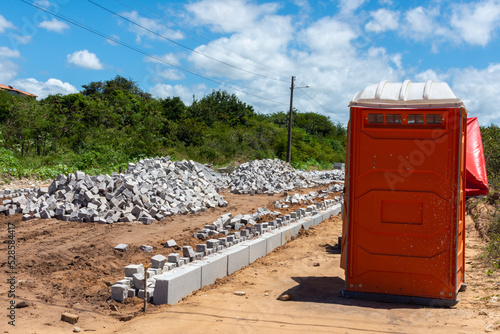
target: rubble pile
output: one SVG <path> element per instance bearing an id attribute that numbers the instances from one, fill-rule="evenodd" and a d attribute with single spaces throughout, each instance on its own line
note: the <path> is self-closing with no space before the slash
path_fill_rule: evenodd
<path id="1" fill-rule="evenodd" d="M 309 179 L 315 180 L 315 182 L 320 183 L 328 183 L 334 181 L 344 181 L 344 178 L 345 174 L 343 170 L 337 170 L 339 169 L 335 170 L 327 170 L 319 171 L 315 170 L 311 171 L 307 171 L 297 170 L 297 174 L 298 173 L 305 177 Z"/>
<path id="2" fill-rule="evenodd" d="M 295 170 L 290 164 L 278 159 L 265 159 L 263 160 L 254 160 L 241 165 L 230 174 L 231 182 L 230 191 L 237 194 L 258 194 L 263 193 L 272 194 L 299 188 L 305 188 L 318 185 L 318 183 L 310 178 L 302 175 Z"/>
<path id="3" fill-rule="evenodd" d="M 275 208 L 287 208 L 291 207 L 287 204 L 315 204 L 318 199 L 321 201 L 329 197 L 329 193 L 336 192 L 329 190 L 337 185 L 333 185 L 326 190 L 312 191 L 308 194 L 302 194 L 296 193 L 292 195 L 288 195 L 284 198 L 273 202 Z M 338 195 L 332 199 L 335 201 L 340 201 L 340 197 Z"/>
<path id="4" fill-rule="evenodd" d="M 344 184 L 335 183 L 328 187 L 325 191 L 329 193 L 342 192 L 343 192 Z"/>
<path id="5" fill-rule="evenodd" d="M 55 218 L 67 221 L 110 223 L 121 222 L 140 221 L 147 224 L 171 215 L 193 213 L 198 213 L 217 206 L 227 206 L 227 202 L 218 194 L 222 188 L 237 194 L 274 194 L 298 188 L 305 188 L 336 181 L 342 182 L 345 173 L 341 170 L 307 172 L 295 170 L 289 163 L 276 159 L 255 160 L 242 164 L 229 175 L 217 172 L 200 163 L 192 161 L 172 161 L 168 157 L 145 159 L 135 163 L 130 163 L 125 173 L 91 176 L 79 171 L 68 175 L 59 175 L 49 187 L 0 191 L 0 195 L 13 198 L 3 200 L 0 212 L 9 215 L 20 213 L 24 214 L 23 219 L 40 218 Z M 230 217 L 232 229 L 256 218 L 247 216 L 241 217 Z M 300 203 L 315 198 L 299 198 L 295 197 L 287 199 L 287 203 Z M 336 192 L 342 189 L 342 185 L 331 185 L 327 192 Z M 200 232 L 200 236 L 212 234 L 207 229 L 219 231 L 218 227 L 214 229 L 207 227 Z M 223 231 L 228 227 L 226 218 L 220 226 Z"/>
<path id="6" fill-rule="evenodd" d="M 169 157 L 142 160 L 136 164 L 129 164 L 127 171 L 123 174 L 90 176 L 78 171 L 73 174 L 58 176 L 49 187 L 41 187 L 26 196 L 22 195 L 8 200 L 4 200 L 0 212 L 4 212 L 8 215 L 16 213 L 24 213 L 23 219 L 38 218 L 56 218 L 67 221 L 110 223 L 119 222 L 128 222 L 138 220 L 146 224 L 150 224 L 155 220 L 161 220 L 167 216 L 178 214 L 198 213 L 211 207 L 222 206 L 227 206 L 227 202 L 218 194 L 214 185 L 214 180 L 218 177 L 215 172 L 210 173 L 203 165 L 190 161 L 170 161 Z"/>
<path id="7" fill-rule="evenodd" d="M 233 217 L 231 212 L 223 215 L 211 224 L 207 225 L 202 229 L 196 233 L 194 233 L 194 237 L 204 239 L 210 236 L 220 233 L 226 235 L 232 230 L 236 230 L 237 231 L 248 226 L 254 226 L 260 221 L 262 216 L 269 215 L 278 216 L 282 214 L 276 211 L 272 211 L 265 207 L 259 207 L 254 214 L 244 214 L 246 215 L 239 214 Z"/>

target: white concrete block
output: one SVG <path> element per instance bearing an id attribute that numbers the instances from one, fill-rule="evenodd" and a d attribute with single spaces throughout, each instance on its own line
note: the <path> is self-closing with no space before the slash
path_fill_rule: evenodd
<path id="1" fill-rule="evenodd" d="M 323 214 L 321 213 L 319 213 L 317 214 L 312 217 L 312 221 L 314 226 L 318 225 L 324 220 L 323 218 Z"/>
<path id="2" fill-rule="evenodd" d="M 341 211 L 341 204 L 339 203 L 335 205 L 331 208 L 331 211 L 333 216 L 337 216 Z"/>
<path id="3" fill-rule="evenodd" d="M 312 226 L 316 224 L 314 224 L 315 222 L 314 217 L 308 217 L 304 219 L 303 219 L 300 221 L 305 230 L 307 230 Z"/>
<path id="4" fill-rule="evenodd" d="M 266 252 L 267 254 L 271 252 L 276 248 L 281 246 L 282 244 L 282 238 L 281 231 L 277 231 L 275 230 L 271 232 L 267 232 L 261 236 L 265 241 L 266 239 Z"/>
<path id="5" fill-rule="evenodd" d="M 324 212 L 323 211 L 322 218 L 323 221 L 329 219 L 331 217 L 331 213 L 333 213 L 329 210 L 328 210 Z"/>
<path id="6" fill-rule="evenodd" d="M 240 269 L 245 266 L 249 265 L 249 248 L 241 245 L 237 245 L 228 249 L 223 253 L 227 255 L 228 261 L 228 269 L 227 271 L 229 275 Z"/>
<path id="7" fill-rule="evenodd" d="M 280 229 L 282 237 L 282 245 L 286 244 L 287 242 L 291 241 L 292 237 L 296 237 L 298 234 L 302 225 L 303 224 L 299 221 L 298 221 Z"/>
<path id="8" fill-rule="evenodd" d="M 153 302 L 155 305 L 166 304 L 174 304 L 180 301 L 184 297 L 201 288 L 201 266 L 195 265 L 188 265 L 157 276 L 155 285 Z"/>
<path id="9" fill-rule="evenodd" d="M 227 276 L 227 254 L 213 254 L 206 257 L 202 260 L 197 262 L 192 265 L 199 265 L 201 268 L 201 287 L 215 283 L 215 280 Z"/>
<path id="10" fill-rule="evenodd" d="M 241 246 L 244 246 L 249 248 L 249 263 L 252 263 L 258 259 L 265 256 L 267 253 L 267 241 L 264 239 L 259 238 L 257 239 L 249 240 L 242 243 L 241 242 Z"/>

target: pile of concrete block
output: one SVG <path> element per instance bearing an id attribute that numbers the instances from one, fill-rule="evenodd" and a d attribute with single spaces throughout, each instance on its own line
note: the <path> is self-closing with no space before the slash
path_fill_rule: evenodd
<path id="1" fill-rule="evenodd" d="M 191 246 L 182 246 L 182 254 L 172 253 L 166 257 L 162 254 L 151 257 L 151 267 L 145 272 L 142 264 L 135 264 L 124 267 L 125 277 L 111 286 L 111 298 L 121 302 L 127 298 L 136 296 L 142 299 L 145 298 L 155 304 L 175 304 L 184 297 L 206 285 L 213 284 L 215 280 L 231 274 L 293 239 L 302 228 L 307 229 L 340 212 L 340 205 L 337 200 L 326 199 L 322 202 L 313 204 L 284 216 L 276 217 L 274 221 L 248 224 L 242 229 L 220 238 L 207 240 L 204 244 L 198 244 L 194 250 Z M 229 214 L 224 219 L 230 219 Z"/>
<path id="2" fill-rule="evenodd" d="M 3 202 L 0 212 L 8 214 L 23 213 L 23 219 L 40 218 L 55 218 L 66 221 L 109 223 L 139 221 L 149 225 L 155 220 L 161 220 L 167 216 L 179 214 L 198 213 L 217 206 L 227 206 L 227 202 L 217 192 L 213 182 L 213 175 L 208 181 L 205 169 L 198 164 L 191 161 L 170 161 L 168 157 L 143 160 L 136 164 L 130 164 L 126 173 L 121 174 L 90 176 L 80 171 L 67 175 L 59 175 L 49 187 L 41 187 L 27 196 L 23 195 Z"/>
<path id="3" fill-rule="evenodd" d="M 298 188 L 305 188 L 319 185 L 314 180 L 298 173 L 290 164 L 278 159 L 265 159 L 263 160 L 254 160 L 241 165 L 230 174 L 231 182 L 231 192 L 243 194 L 262 193 L 273 194 L 292 190 Z"/>
<path id="4" fill-rule="evenodd" d="M 8 189 L 0 190 L 0 198 L 13 198 L 21 196 L 27 196 L 36 190 L 33 188 L 21 188 L 19 189 Z"/>
<path id="5" fill-rule="evenodd" d="M 345 177 L 345 174 L 343 170 L 333 169 L 335 170 L 324 170 L 320 171 L 316 170 L 310 171 L 297 170 L 297 173 L 301 175 L 306 178 L 313 180 L 319 184 L 329 183 L 333 181 L 343 181 Z"/>
<path id="6" fill-rule="evenodd" d="M 302 194 L 296 193 L 292 195 L 288 193 L 286 197 L 281 199 L 273 202 L 275 208 L 287 208 L 290 206 L 287 204 L 307 204 L 307 203 L 311 204 L 315 203 L 315 199 L 323 199 L 328 197 L 328 195 L 325 191 L 319 190 L 321 191 L 312 191 L 308 194 Z"/>
<path id="7" fill-rule="evenodd" d="M 217 172 L 203 164 L 191 160 L 187 161 L 186 160 L 180 161 L 170 161 L 170 156 L 161 158 L 147 159 L 142 160 L 137 163 L 129 163 L 126 174 L 132 174 L 141 173 L 145 170 L 148 170 L 160 168 L 159 164 L 169 161 L 172 164 L 167 167 L 173 171 L 178 169 L 184 171 L 189 171 L 194 172 L 204 179 L 205 181 L 209 182 L 217 189 L 228 188 L 231 180 L 227 175 Z"/>
<path id="8" fill-rule="evenodd" d="M 332 193 L 339 192 L 343 192 L 344 184 L 334 183 L 336 184 L 333 184 L 326 189 L 327 192 Z"/>
<path id="9" fill-rule="evenodd" d="M 264 207 L 260 207 L 252 214 L 239 214 L 233 217 L 232 213 L 228 213 L 223 215 L 211 224 L 205 225 L 203 229 L 193 234 L 193 236 L 202 239 L 212 236 L 217 234 L 228 235 L 229 231 L 233 230 L 237 231 L 249 226 L 254 226 L 260 221 L 262 216 L 269 215 L 279 216 L 282 214 L 276 211 L 272 211 Z"/>
<path id="10" fill-rule="evenodd" d="M 30 189 L 10 190 L 0 191 L 0 195 L 9 198 L 3 201 L 0 211 L 8 215 L 22 213 L 24 220 L 35 218 L 54 218 L 69 221 L 108 223 L 138 221 L 148 224 L 174 214 L 200 213 L 208 208 L 228 205 L 223 197 L 218 194 L 221 189 L 229 188 L 234 193 L 256 194 L 261 193 L 274 194 L 298 188 L 304 188 L 343 179 L 344 175 L 342 170 L 305 172 L 296 170 L 289 164 L 277 159 L 254 160 L 243 164 L 237 168 L 229 175 L 216 172 L 204 165 L 193 161 L 170 161 L 169 157 L 158 157 L 129 164 L 126 172 L 121 174 L 89 176 L 80 171 L 67 175 L 59 175 L 49 186 Z M 300 203 L 311 198 L 299 199 L 294 196 L 289 203 Z M 238 226 L 237 220 L 244 217 L 231 217 L 233 226 Z"/>

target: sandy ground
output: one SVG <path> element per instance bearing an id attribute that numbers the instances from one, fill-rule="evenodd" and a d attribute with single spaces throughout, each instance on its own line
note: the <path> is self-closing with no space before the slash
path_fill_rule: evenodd
<path id="1" fill-rule="evenodd" d="M 173 238 L 181 245 L 200 243 L 192 237 L 192 232 L 213 221 L 223 213 L 250 213 L 260 206 L 273 207 L 271 202 L 283 196 L 250 196 L 225 194 L 230 206 L 211 210 L 200 215 L 177 216 L 148 226 L 136 223 L 107 225 L 40 220 L 22 222 L 20 215 L 0 218 L 1 237 L 0 252 L 0 296 L 1 314 L 6 315 L 9 303 L 7 277 L 7 223 L 15 222 L 17 243 L 16 256 L 18 268 L 15 302 L 27 301 L 31 306 L 16 310 L 16 327 L 9 326 L 4 315 L 0 323 L 0 333 L 71 333 L 76 325 L 83 332 L 112 333 L 230 333 L 310 333 L 479 333 L 500 331 L 499 303 L 500 287 L 498 272 L 489 273 L 480 255 L 485 244 L 480 238 L 469 216 L 467 223 L 466 260 L 466 281 L 469 285 L 468 290 L 460 294 L 460 302 L 453 308 L 445 309 L 344 299 L 337 294 L 344 286 L 344 273 L 339 267 L 340 254 L 335 246 L 341 231 L 340 216 L 334 217 L 318 226 L 302 233 L 298 238 L 245 268 L 191 295 L 176 305 L 148 306 L 147 314 L 142 313 L 142 302 L 136 298 L 120 303 L 109 300 L 111 284 L 123 276 L 123 266 L 133 263 L 146 263 L 151 255 L 140 250 L 142 243 L 154 246 L 154 254 L 167 254 L 173 250 L 163 248 L 164 241 Z M 79 322 L 73 325 L 59 320 L 63 311 L 79 315 Z M 114 251 L 113 247 L 119 243 L 129 243 L 130 250 L 125 253 Z M 292 299 L 285 301 L 277 298 L 288 293 Z M 245 296 L 234 295 L 234 291 L 245 291 Z"/>

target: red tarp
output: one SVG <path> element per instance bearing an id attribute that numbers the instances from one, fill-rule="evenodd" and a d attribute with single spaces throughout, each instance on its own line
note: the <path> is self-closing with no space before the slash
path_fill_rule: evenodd
<path id="1" fill-rule="evenodd" d="M 480 130 L 478 123 L 477 117 L 467 118 L 466 161 L 466 196 L 474 196 L 487 195 L 489 190 L 486 169 L 484 154 Z"/>

